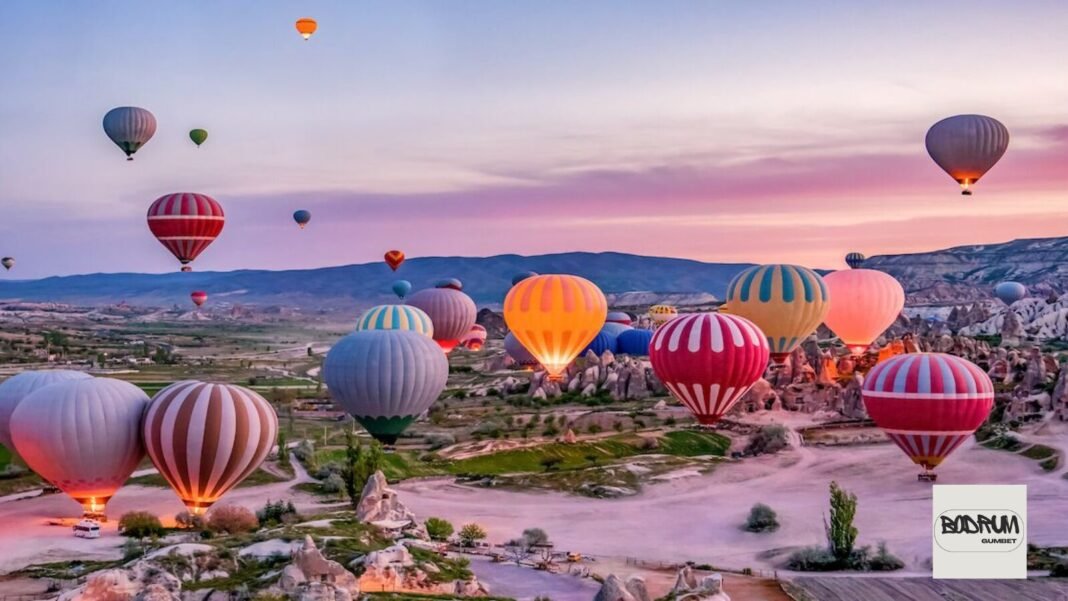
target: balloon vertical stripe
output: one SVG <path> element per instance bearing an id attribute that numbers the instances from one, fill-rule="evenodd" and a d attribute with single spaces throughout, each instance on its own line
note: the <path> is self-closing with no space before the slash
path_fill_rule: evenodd
<path id="1" fill-rule="evenodd" d="M 748 268 L 735 276 L 728 288 L 727 302 L 731 308 L 731 312 L 751 320 L 767 335 L 772 357 L 779 363 L 806 337 L 814 331 L 823 320 L 829 305 L 830 294 L 821 277 L 808 268 L 792 265 L 762 265 Z"/>

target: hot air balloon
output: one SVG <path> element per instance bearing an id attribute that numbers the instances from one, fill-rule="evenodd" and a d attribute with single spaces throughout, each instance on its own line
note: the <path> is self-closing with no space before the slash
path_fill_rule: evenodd
<path id="1" fill-rule="evenodd" d="M 432 338 L 434 334 L 434 326 L 429 315 L 417 307 L 408 305 L 380 305 L 371 308 L 364 312 L 357 321 L 356 331 L 388 329 L 411 330 Z"/>
<path id="2" fill-rule="evenodd" d="M 955 356 L 939 353 L 909 353 L 890 358 L 872 368 L 864 382 L 862 394 L 865 406 L 872 419 L 915 463 L 923 467 L 919 480 L 934 481 L 936 476 L 929 472 L 940 464 L 984 423 L 993 408 L 994 394 L 993 384 L 987 374 L 975 364 Z"/>
<path id="3" fill-rule="evenodd" d="M 1023 284 L 1012 281 L 1007 281 L 996 284 L 995 291 L 995 295 L 1003 302 L 1007 305 L 1012 305 L 1013 303 L 1022 299 L 1027 296 L 1027 289 Z"/>
<path id="4" fill-rule="evenodd" d="M 406 280 L 397 280 L 391 285 L 392 290 L 400 299 L 404 299 L 410 292 L 412 288 L 412 284 Z"/>
<path id="5" fill-rule="evenodd" d="M 1003 124 L 995 119 L 981 115 L 958 115 L 938 121 L 928 130 L 925 141 L 928 153 L 937 165 L 949 174 L 961 186 L 963 195 L 971 195 L 970 186 L 978 181 L 1004 154 L 1009 144 L 1009 132 Z"/>
<path id="6" fill-rule="evenodd" d="M 206 130 L 197 128 L 199 129 L 192 129 L 189 133 L 190 140 L 194 142 L 197 147 L 199 147 L 205 142 L 208 137 L 208 133 Z"/>
<path id="7" fill-rule="evenodd" d="M 433 337 L 446 353 L 450 352 L 475 323 L 477 316 L 477 307 L 472 299 L 455 286 L 460 281 L 452 280 L 439 287 L 420 290 L 408 298 L 408 304 L 423 310 L 430 318 L 433 323 Z"/>
<path id="8" fill-rule="evenodd" d="M 655 332 L 648 330 L 631 328 L 619 334 L 617 338 L 617 349 L 619 353 L 634 356 L 647 356 L 649 353 L 649 345 Z"/>
<path id="9" fill-rule="evenodd" d="M 852 269 L 856 269 L 860 267 L 864 262 L 867 258 L 862 253 L 856 252 L 850 252 L 846 254 L 845 259 L 846 264 Z"/>
<path id="10" fill-rule="evenodd" d="M 650 307 L 648 314 L 654 326 L 659 327 L 679 314 L 677 310 L 674 306 L 661 304 Z"/>
<path id="11" fill-rule="evenodd" d="M 460 344 L 469 350 L 477 352 L 483 348 L 487 338 L 487 332 L 485 327 L 476 323 L 466 335 L 460 340 Z"/>
<path id="12" fill-rule="evenodd" d="M 769 349 L 766 336 L 753 322 L 739 316 L 714 313 L 702 313 L 677 317 L 658 328 L 649 345 L 649 357 L 656 375 L 679 401 L 684 403 L 694 414 L 700 424 L 711 425 L 719 421 L 763 374 L 768 363 Z"/>
<path id="13" fill-rule="evenodd" d="M 513 276 L 511 282 L 513 286 L 517 284 L 521 281 L 530 277 L 538 275 L 536 272 L 530 271 L 525 271 L 516 274 Z"/>
<path id="14" fill-rule="evenodd" d="M 399 250 L 390 250 L 385 253 L 384 258 L 387 265 L 395 272 L 405 260 L 405 254 Z"/>
<path id="15" fill-rule="evenodd" d="M 536 367 L 539 363 L 536 357 L 527 350 L 513 333 L 509 331 L 504 340 L 504 347 L 506 352 L 517 365 L 524 367 Z"/>
<path id="16" fill-rule="evenodd" d="M 608 323 L 614 323 L 631 326 L 633 322 L 631 315 L 625 312 L 619 311 L 611 311 L 607 314 L 606 321 Z"/>
<path id="17" fill-rule="evenodd" d="M 190 296 L 192 301 L 197 307 L 201 307 L 207 300 L 208 296 L 206 292 L 202 291 L 193 291 Z"/>
<path id="18" fill-rule="evenodd" d="M 83 372 L 70 370 L 41 370 L 39 371 L 23 371 L 3 381 L 0 385 L 0 444 L 9 449 L 13 448 L 9 424 L 12 413 L 22 400 L 30 394 L 43 387 L 66 381 L 88 379 L 92 377 Z"/>
<path id="19" fill-rule="evenodd" d="M 607 351 L 614 353 L 617 351 L 617 336 L 602 329 L 596 335 L 579 353 L 578 356 L 583 357 L 588 352 L 592 352 L 596 355 L 600 356 Z"/>
<path id="20" fill-rule="evenodd" d="M 296 29 L 306 42 L 316 32 L 317 31 L 317 22 L 311 18 L 306 17 L 298 19 L 295 23 Z"/>
<path id="21" fill-rule="evenodd" d="M 18 405 L 10 417 L 10 432 L 15 449 L 30 468 L 83 506 L 86 515 L 103 515 L 107 502 L 129 477 L 144 456 L 140 430 L 141 419 L 150 399 L 141 389 L 127 382 L 108 378 L 87 378 L 70 380 L 42 387 L 27 396 Z"/>
<path id="22" fill-rule="evenodd" d="M 607 322 L 602 326 L 601 331 L 617 337 L 622 333 L 631 329 L 634 329 L 630 326 L 617 323 L 611 323 Z"/>
<path id="23" fill-rule="evenodd" d="M 300 228 L 300 229 L 304 229 L 309 222 L 311 218 L 311 213 L 307 210 L 301 209 L 293 212 L 293 218 Z"/>
<path id="24" fill-rule="evenodd" d="M 591 282 L 578 276 L 553 274 L 535 276 L 523 280 L 510 289 L 505 299 L 503 313 L 508 327 L 547 371 L 551 379 L 559 380 L 567 366 L 597 335 L 604 323 L 607 313 L 607 302 L 601 290 Z"/>
<path id="25" fill-rule="evenodd" d="M 462 290 L 463 288 L 462 282 L 456 278 L 443 278 L 434 283 L 436 288 L 448 288 L 456 290 Z"/>
<path id="26" fill-rule="evenodd" d="M 786 357 L 807 337 L 812 334 L 823 320 L 830 305 L 830 295 L 822 279 L 816 272 L 803 266 L 770 264 L 751 267 L 738 274 L 728 286 L 727 301 L 730 306 L 730 314 L 744 317 L 757 325 L 768 337 L 772 360 L 777 364 L 783 363 Z"/>
<path id="27" fill-rule="evenodd" d="M 334 400 L 355 418 L 372 436 L 386 444 L 394 444 L 399 435 L 421 414 L 429 408 L 445 388 L 448 372 L 448 362 L 440 348 L 427 337 L 408 330 L 361 330 L 342 338 L 328 353 L 323 366 L 324 379 Z"/>
<path id="28" fill-rule="evenodd" d="M 830 273 L 822 278 L 832 300 L 824 318 L 825 323 L 854 355 L 862 355 L 873 341 L 895 322 L 904 307 L 905 294 L 901 285 L 895 278 L 881 271 L 865 269 L 851 269 Z"/>
<path id="29" fill-rule="evenodd" d="M 270 403 L 254 391 L 235 385 L 187 380 L 168 385 L 154 396 L 144 416 L 141 431 L 146 449 L 152 462 L 190 512 L 200 514 L 257 469 L 276 443 L 278 430 L 277 416 Z"/>
<path id="30" fill-rule="evenodd" d="M 221 232 L 225 221 L 223 209 L 219 203 L 207 195 L 195 193 L 175 193 L 162 196 L 152 203 L 148 210 L 147 219 L 151 232 L 183 265 L 182 271 L 187 271 L 188 264 L 210 245 Z"/>
<path id="31" fill-rule="evenodd" d="M 152 113 L 145 109 L 138 107 L 117 107 L 106 113 L 103 119 L 103 127 L 106 134 L 127 156 L 127 160 L 132 161 L 134 153 L 152 138 L 156 130 L 156 120 Z"/>
<path id="32" fill-rule="evenodd" d="M 12 257 L 4 257 L 0 260 L 0 264 L 2 264 L 6 270 L 10 270 L 15 264 L 15 259 Z"/>

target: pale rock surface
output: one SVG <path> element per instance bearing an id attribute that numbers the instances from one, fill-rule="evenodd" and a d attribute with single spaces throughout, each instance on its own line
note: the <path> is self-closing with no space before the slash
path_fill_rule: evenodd
<path id="1" fill-rule="evenodd" d="M 383 472 L 379 470 L 369 479 L 362 492 L 356 511 L 356 516 L 358 520 L 365 523 L 386 522 L 408 522 L 408 526 L 403 528 L 404 533 L 417 538 L 428 539 L 425 528 L 418 520 L 412 511 L 407 508 L 400 500 L 395 490 L 389 487 Z"/>

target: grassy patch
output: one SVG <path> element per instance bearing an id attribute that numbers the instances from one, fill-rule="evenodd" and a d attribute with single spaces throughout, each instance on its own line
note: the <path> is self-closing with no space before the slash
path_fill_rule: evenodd
<path id="1" fill-rule="evenodd" d="M 1036 444 L 1020 452 L 1021 455 L 1035 460 L 1042 460 L 1047 459 L 1057 454 L 1056 450 L 1047 446 L 1039 444 Z"/>
<path id="2" fill-rule="evenodd" d="M 257 469 L 244 480 L 238 484 L 238 488 L 249 487 L 287 481 L 287 480 L 265 471 L 261 469 Z M 170 487 L 162 475 L 155 473 L 129 479 L 126 484 L 139 486 L 165 488 Z"/>
<path id="3" fill-rule="evenodd" d="M 5 446 L 0 445 L 0 471 L 7 467 L 10 463 L 12 459 L 12 455 L 10 451 L 4 447 Z"/>

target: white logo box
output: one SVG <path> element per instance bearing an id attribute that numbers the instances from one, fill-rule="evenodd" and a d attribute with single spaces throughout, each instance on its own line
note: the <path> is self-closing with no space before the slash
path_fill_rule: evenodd
<path id="1" fill-rule="evenodd" d="M 1027 485 L 934 485 L 933 490 L 933 577 L 939 579 L 1025 579 L 1027 570 Z"/>

